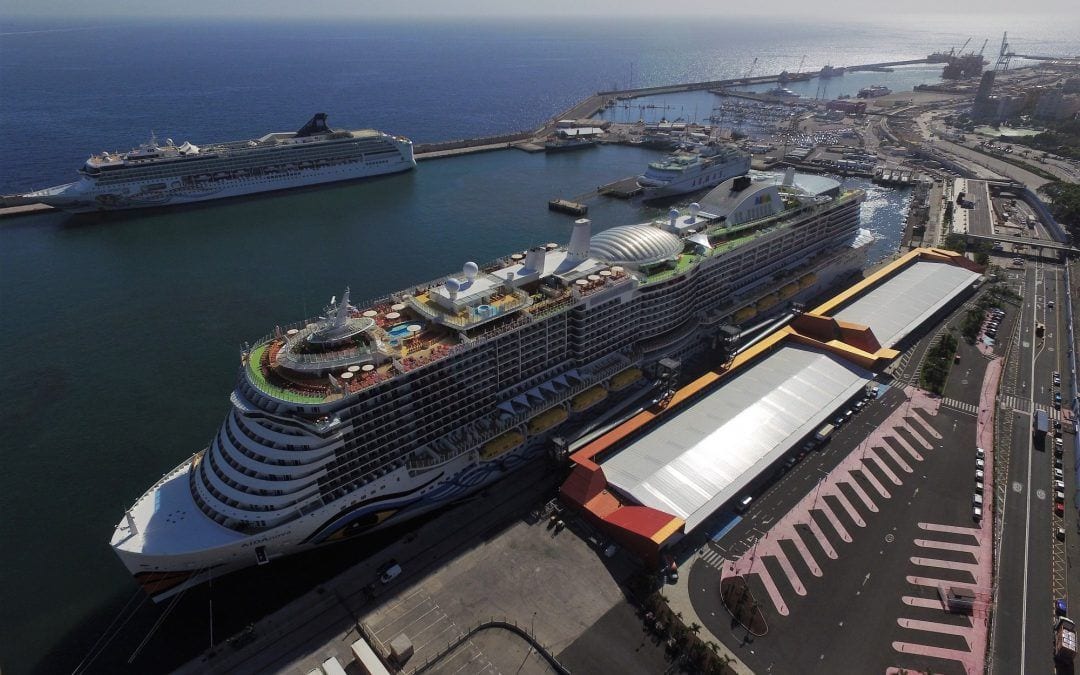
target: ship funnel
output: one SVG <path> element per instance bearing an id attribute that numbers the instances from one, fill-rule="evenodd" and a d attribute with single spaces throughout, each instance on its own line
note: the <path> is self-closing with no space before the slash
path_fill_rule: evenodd
<path id="1" fill-rule="evenodd" d="M 785 170 L 783 182 L 783 186 L 792 186 L 794 183 L 795 172 L 795 168 L 790 167 Z"/>
<path id="2" fill-rule="evenodd" d="M 591 233 L 591 220 L 586 218 L 582 218 L 575 221 L 570 241 L 568 245 L 568 251 L 567 260 L 574 262 L 581 262 L 588 258 Z"/>
<path id="3" fill-rule="evenodd" d="M 542 274 L 546 258 L 546 247 L 537 247 L 528 251 L 521 270 L 524 275 L 533 272 L 538 272 Z"/>
<path id="4" fill-rule="evenodd" d="M 697 217 L 700 210 L 700 204 L 694 202 L 689 205 L 690 217 L 689 221 L 691 225 L 692 224 L 696 223 Z"/>
<path id="5" fill-rule="evenodd" d="M 675 208 L 671 208 L 668 213 L 669 219 L 669 230 L 673 231 L 677 231 L 677 219 L 679 215 L 679 211 Z"/>

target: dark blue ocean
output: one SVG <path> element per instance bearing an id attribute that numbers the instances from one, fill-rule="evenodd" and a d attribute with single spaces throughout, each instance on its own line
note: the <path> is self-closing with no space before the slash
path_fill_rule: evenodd
<path id="1" fill-rule="evenodd" d="M 91 671 L 156 673 L 198 653 L 209 642 L 209 589 L 188 594 L 130 666 L 126 662 L 163 610 L 146 605 L 115 634 L 105 630 L 136 591 L 107 545 L 113 527 L 129 504 L 163 473 L 206 444 L 225 414 L 242 344 L 280 324 L 307 316 L 349 284 L 356 299 L 374 296 L 527 246 L 567 238 L 570 220 L 545 210 L 547 199 L 580 195 L 605 182 L 637 173 L 656 155 L 648 150 L 608 147 L 550 157 L 507 151 L 422 163 L 414 173 L 341 186 L 172 212 L 79 219 L 53 214 L 0 221 L 0 449 L 0 665 L 5 673 L 68 672 L 108 639 Z M 298 128 L 315 112 L 326 111 L 334 126 L 379 128 L 424 142 L 530 129 L 597 89 L 743 76 L 757 57 L 756 74 L 837 65 L 915 58 L 965 41 L 997 40 L 1006 28 L 1018 52 L 1077 53 L 1078 22 L 1022 17 L 981 17 L 923 22 L 904 19 L 800 21 L 768 19 L 391 22 L 151 21 L 147 22 L 0 20 L 0 193 L 21 192 L 69 181 L 89 153 L 130 148 L 151 136 L 204 143 Z M 215 632 L 225 636 L 367 552 L 369 544 L 354 544 L 296 562 L 282 562 L 213 585 Z M 895 250 L 906 195 L 871 187 L 863 222 L 879 236 L 875 257 Z M 626 202 L 598 201 L 590 213 L 598 229 L 636 221 L 650 214 Z M 875 74 L 873 81 L 900 90 L 938 77 L 934 67 Z M 664 101 L 688 114 L 711 103 L 696 95 Z M 867 83 L 850 77 L 829 94 L 851 93 Z"/>

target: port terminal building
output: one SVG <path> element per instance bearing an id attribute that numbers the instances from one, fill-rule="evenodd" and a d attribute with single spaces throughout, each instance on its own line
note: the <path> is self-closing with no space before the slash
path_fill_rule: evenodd
<path id="1" fill-rule="evenodd" d="M 800 450 L 839 409 L 863 395 L 878 375 L 932 324 L 949 313 L 981 284 L 981 270 L 959 253 L 923 248 L 911 251 L 821 305 L 796 317 L 791 323 L 765 336 L 722 367 L 708 372 L 675 392 L 667 402 L 639 412 L 571 453 L 572 471 L 559 490 L 563 501 L 621 545 L 651 564 L 658 564 L 662 551 L 709 523 L 713 515 L 766 485 L 784 460 Z"/>

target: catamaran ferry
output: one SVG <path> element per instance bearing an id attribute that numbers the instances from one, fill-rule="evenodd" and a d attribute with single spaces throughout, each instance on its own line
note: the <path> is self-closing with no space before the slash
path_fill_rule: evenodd
<path id="1" fill-rule="evenodd" d="M 78 181 L 20 195 L 23 199 L 47 204 L 73 213 L 168 206 L 321 184 L 405 171 L 415 168 L 412 141 L 374 130 L 335 130 L 326 125 L 326 113 L 318 113 L 298 131 L 271 133 L 254 140 L 228 142 L 199 146 L 186 142 L 178 146 L 169 138 L 162 146 L 155 138 L 126 153 L 104 153 L 90 157 L 81 169 Z"/>
<path id="2" fill-rule="evenodd" d="M 512 472 L 551 447 L 552 433 L 571 438 L 602 418 L 650 397 L 670 364 L 709 358 L 727 328 L 761 318 L 808 298 L 864 265 L 868 234 L 858 228 L 862 191 L 845 191 L 831 178 L 790 174 L 755 180 L 743 175 L 725 182 L 683 213 L 673 209 L 665 220 L 614 227 L 593 235 L 589 219 L 576 220 L 568 245 L 546 244 L 482 265 L 466 261 L 460 272 L 412 286 L 370 302 L 353 304 L 348 290 L 319 317 L 281 326 L 243 350 L 226 418 L 210 443 L 163 476 L 128 508 L 113 533 L 110 544 L 140 585 L 157 600 L 220 574 L 399 523 L 459 499 Z"/>

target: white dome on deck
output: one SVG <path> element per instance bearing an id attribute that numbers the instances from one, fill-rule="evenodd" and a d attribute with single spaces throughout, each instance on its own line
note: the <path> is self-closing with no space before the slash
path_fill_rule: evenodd
<path id="1" fill-rule="evenodd" d="M 646 224 L 638 224 L 614 227 L 597 234 L 590 239 L 589 256 L 611 264 L 645 265 L 672 258 L 679 254 L 683 248 L 683 241 L 676 235 Z"/>

